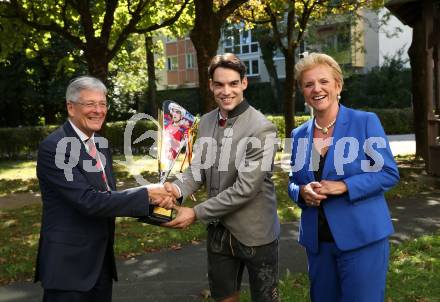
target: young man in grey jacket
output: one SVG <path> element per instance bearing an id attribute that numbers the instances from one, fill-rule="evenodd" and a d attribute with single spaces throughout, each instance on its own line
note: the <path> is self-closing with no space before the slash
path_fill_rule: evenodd
<path id="1" fill-rule="evenodd" d="M 191 166 L 186 169 L 181 179 L 171 184 L 167 183 L 166 188 L 174 193 L 177 197 L 190 195 L 204 185 L 209 195 L 208 199 L 192 208 L 178 207 L 176 218 L 164 226 L 179 228 L 185 228 L 197 219 L 208 226 L 207 250 L 208 254 L 208 275 L 212 298 L 218 301 L 239 301 L 241 278 L 245 266 L 248 270 L 252 301 L 278 301 L 278 249 L 279 225 L 275 189 L 272 180 L 273 161 L 276 150 L 276 127 L 246 101 L 243 96 L 243 91 L 247 88 L 246 67 L 235 55 L 229 53 L 213 57 L 209 67 L 210 87 L 214 95 L 218 108 L 202 116 L 198 129 L 198 138 Z"/>

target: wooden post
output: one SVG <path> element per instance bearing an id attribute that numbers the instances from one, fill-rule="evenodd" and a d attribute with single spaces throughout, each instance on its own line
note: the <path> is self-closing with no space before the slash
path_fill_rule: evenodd
<path id="1" fill-rule="evenodd" d="M 440 175 L 440 161 L 437 159 L 440 158 L 440 146 L 437 137 L 439 136 L 440 120 L 438 116 L 439 103 L 438 98 L 439 94 L 438 65 L 438 53 L 437 44 L 438 37 L 437 28 L 434 27 L 434 18 L 436 18 L 438 14 L 438 7 L 434 4 L 433 0 L 425 0 L 423 3 L 422 14 L 424 22 L 425 46 L 425 51 L 426 55 L 425 59 L 426 69 L 425 88 L 428 93 L 427 93 L 426 97 L 428 113 L 427 119 L 428 123 L 427 135 L 428 135 L 428 154 L 427 169 L 429 174 Z"/>
<path id="2" fill-rule="evenodd" d="M 433 31 L 432 35 L 434 52 L 433 51 L 434 71 L 434 112 L 435 118 L 439 119 L 440 117 L 440 59 L 440 36 L 437 31 Z M 440 29 L 440 10 L 439 6 L 435 7 L 433 29 Z"/>

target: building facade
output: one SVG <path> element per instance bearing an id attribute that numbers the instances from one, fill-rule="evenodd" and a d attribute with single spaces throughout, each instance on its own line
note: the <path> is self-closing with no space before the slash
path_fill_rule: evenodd
<path id="1" fill-rule="evenodd" d="M 364 10 L 360 12 L 361 18 L 355 21 L 349 16 L 334 17 L 322 23 L 310 25 L 303 49 L 308 52 L 317 51 L 323 52 L 333 56 L 342 66 L 356 72 L 364 73 L 374 67 L 383 65 L 386 60 L 401 52 L 402 60 L 408 60 L 407 51 L 411 43 L 412 35 L 412 29 L 404 25 L 396 18 L 389 15 L 388 9 L 383 9 L 378 12 Z M 175 39 L 163 39 L 165 47 L 165 76 L 160 77 L 159 89 L 194 87 L 198 85 L 198 80 L 196 52 L 189 37 Z M 269 82 L 269 76 L 261 55 L 261 51 L 254 31 L 246 28 L 241 24 L 225 26 L 219 45 L 218 53 L 231 52 L 239 56 L 247 67 L 247 76 L 251 82 Z M 283 55 L 279 51 L 273 55 L 279 79 L 285 78 L 285 67 Z"/>

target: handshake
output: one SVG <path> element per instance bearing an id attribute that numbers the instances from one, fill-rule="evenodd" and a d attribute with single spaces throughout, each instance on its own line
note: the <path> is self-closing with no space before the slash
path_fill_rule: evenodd
<path id="1" fill-rule="evenodd" d="M 180 196 L 180 193 L 176 187 L 176 186 L 170 183 L 166 182 L 165 184 L 152 184 L 146 186 L 148 194 L 150 200 L 150 204 L 167 209 L 174 209 L 177 204 L 177 200 Z"/>
<path id="2" fill-rule="evenodd" d="M 160 207 L 167 209 L 175 209 L 177 212 L 175 219 L 169 222 L 161 224 L 162 226 L 174 228 L 186 228 L 196 220 L 196 216 L 194 210 L 191 208 L 179 206 L 176 200 L 181 197 L 181 193 L 178 187 L 174 184 L 167 182 L 163 184 L 156 184 L 148 185 L 147 188 L 151 204 Z"/>

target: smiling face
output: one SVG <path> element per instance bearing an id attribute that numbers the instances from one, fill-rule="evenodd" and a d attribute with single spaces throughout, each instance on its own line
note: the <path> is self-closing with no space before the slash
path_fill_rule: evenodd
<path id="1" fill-rule="evenodd" d="M 169 112 L 171 113 L 173 122 L 177 123 L 178 122 L 182 119 L 182 115 L 181 111 L 180 111 L 177 109 L 173 109 Z"/>
<path id="2" fill-rule="evenodd" d="M 219 67 L 215 69 L 214 73 L 210 82 L 210 88 L 214 95 L 215 100 L 219 107 L 220 111 L 224 117 L 227 117 L 228 113 L 232 110 L 239 104 L 243 101 L 243 92 L 247 87 L 247 78 L 240 79 L 240 74 L 236 71 L 229 68 Z"/>
<path id="3" fill-rule="evenodd" d="M 95 90 L 82 90 L 79 95 L 77 102 L 67 102 L 67 106 L 69 117 L 73 124 L 77 127 L 83 132 L 90 137 L 93 133 L 100 130 L 104 122 L 107 112 L 107 107 L 98 105 L 106 103 L 106 96 L 103 91 Z M 88 106 L 85 104 L 92 104 L 93 102 L 93 106 Z"/>
<path id="4" fill-rule="evenodd" d="M 340 83 L 336 80 L 331 68 L 325 65 L 317 65 L 303 72 L 301 83 L 301 87 L 306 101 L 318 114 L 328 112 L 334 110 L 338 107 L 338 96 L 340 93 L 342 88 Z"/>

